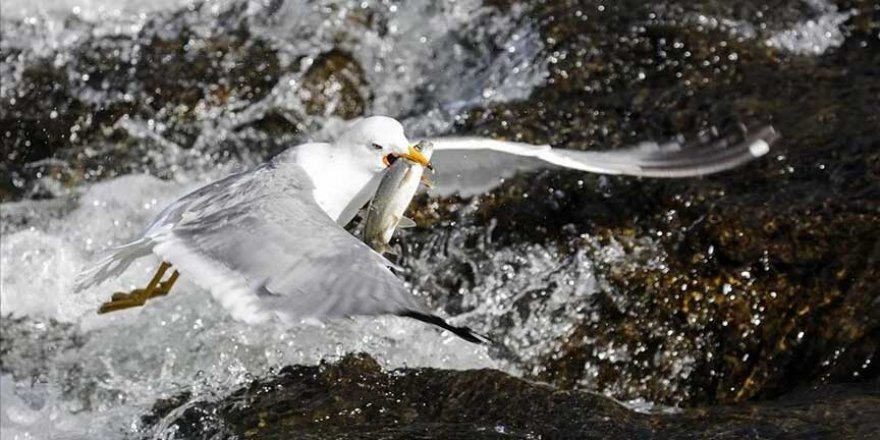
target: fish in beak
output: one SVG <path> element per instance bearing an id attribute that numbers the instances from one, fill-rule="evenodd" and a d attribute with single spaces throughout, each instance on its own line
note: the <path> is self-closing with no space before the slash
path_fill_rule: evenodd
<path id="1" fill-rule="evenodd" d="M 398 157 L 406 158 L 427 168 L 433 171 L 433 167 L 428 158 L 414 146 L 409 146 L 407 153 L 396 155 L 390 155 L 386 156 L 383 160 L 386 166 L 390 166 Z"/>

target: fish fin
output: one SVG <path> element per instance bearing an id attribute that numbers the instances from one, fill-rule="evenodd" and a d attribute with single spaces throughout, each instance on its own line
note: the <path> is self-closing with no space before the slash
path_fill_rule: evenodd
<path id="1" fill-rule="evenodd" d="M 378 253 L 382 255 L 392 255 L 396 256 L 398 255 L 394 248 L 388 243 L 380 242 L 374 242 L 369 245 Z"/>
<path id="2" fill-rule="evenodd" d="M 415 221 L 409 218 L 404 216 L 399 219 L 397 224 L 397 228 L 405 229 L 408 228 L 413 228 L 417 226 Z"/>
<path id="3" fill-rule="evenodd" d="M 391 255 L 396 257 L 399 256 L 395 249 L 391 246 L 388 244 L 384 244 L 381 251 L 382 254 L 386 254 Z"/>
<path id="4" fill-rule="evenodd" d="M 420 180 L 420 181 L 425 187 L 429 189 L 433 189 L 434 186 L 433 183 L 427 176 L 423 175 Z"/>

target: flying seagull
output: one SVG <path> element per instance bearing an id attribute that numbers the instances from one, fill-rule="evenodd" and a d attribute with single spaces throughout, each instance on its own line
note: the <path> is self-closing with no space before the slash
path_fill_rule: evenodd
<path id="1" fill-rule="evenodd" d="M 236 319 L 253 323 L 275 318 L 286 320 L 388 314 L 410 317 L 442 327 L 471 342 L 484 342 L 486 338 L 467 328 L 453 326 L 429 310 L 391 270 L 394 265 L 343 228 L 373 196 L 387 166 L 400 156 L 428 166 L 428 161 L 406 137 L 402 125 L 391 117 L 377 116 L 356 120 L 332 143 L 306 143 L 288 149 L 259 167 L 212 182 L 178 199 L 163 210 L 140 237 L 120 247 L 79 276 L 77 290 L 88 288 L 122 273 L 134 260 L 155 253 L 163 262 L 147 287 L 127 294 L 118 293 L 102 308 L 103 312 L 141 305 L 150 298 L 167 294 L 180 274 L 209 291 Z M 651 143 L 605 152 L 585 152 L 483 138 L 435 138 L 432 162 L 438 171 L 435 191 L 473 193 L 488 189 L 516 171 L 555 166 L 597 173 L 652 177 L 683 177 L 705 175 L 729 169 L 766 154 L 778 134 L 769 126 L 741 137 L 704 142 L 690 146 L 675 142 L 662 145 Z"/>

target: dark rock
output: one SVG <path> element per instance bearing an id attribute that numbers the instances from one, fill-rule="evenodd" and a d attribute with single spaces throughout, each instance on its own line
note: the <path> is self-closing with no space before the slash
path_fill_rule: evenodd
<path id="1" fill-rule="evenodd" d="M 0 166 L 2 181 L 0 185 L 0 198 L 7 199 L 16 194 L 19 180 L 23 179 L 29 170 L 23 169 L 27 164 L 36 163 L 52 157 L 56 151 L 69 144 L 71 136 L 76 132 L 73 128 L 88 109 L 86 104 L 70 96 L 68 78 L 64 70 L 56 68 L 48 58 L 28 66 L 21 71 L 22 82 L 16 93 L 10 93 L 0 98 L 0 126 L 2 130 L 0 138 L 0 151 L 4 160 Z"/>
<path id="2" fill-rule="evenodd" d="M 182 160 L 197 161 L 201 155 L 212 161 L 240 160 L 254 162 L 266 159 L 295 142 L 303 128 L 303 116 L 270 106 L 244 119 L 236 117 L 249 105 L 266 99 L 284 75 L 300 69 L 298 63 L 283 63 L 273 42 L 253 35 L 241 9 L 241 3 L 206 23 L 198 8 L 153 16 L 137 36 L 117 35 L 84 38 L 68 52 L 42 55 L 4 46 L 0 55 L 11 69 L 21 69 L 20 78 L 0 98 L 0 145 L 4 159 L 0 169 L 0 200 L 53 197 L 53 188 L 44 187 L 46 177 L 70 187 L 84 180 L 94 180 L 132 172 L 148 172 L 165 178 L 175 166 L 199 164 L 181 164 L 180 150 L 197 149 Z M 317 57 L 303 77 L 299 95 L 308 114 L 351 118 L 362 115 L 370 99 L 362 68 L 347 52 L 331 50 Z M 131 121 L 134 131 L 120 121 Z M 223 135 L 224 129 L 235 135 Z M 22 25 L 11 21 L 10 27 Z"/>
<path id="3" fill-rule="evenodd" d="M 189 401 L 181 405 L 182 411 L 171 412 L 168 401 L 159 402 L 154 411 L 174 415 L 162 420 L 167 432 L 174 432 L 176 438 L 209 437 L 215 436 L 264 439 L 299 438 L 616 438 L 809 438 L 817 436 L 856 438 L 873 434 L 879 427 L 880 390 L 876 383 L 864 388 L 838 386 L 806 391 L 781 400 L 756 405 L 697 409 L 669 415 L 636 413 L 603 396 L 584 392 L 559 390 L 547 385 L 522 380 L 491 370 L 455 371 L 431 369 L 400 369 L 385 373 L 368 355 L 349 355 L 337 363 L 283 368 L 277 375 L 255 381 L 225 397 L 212 402 Z"/>
<path id="4" fill-rule="evenodd" d="M 328 116 L 333 115 L 345 119 L 351 119 L 362 116 L 370 98 L 364 95 L 368 89 L 363 70 L 350 54 L 339 50 L 333 50 L 318 57 L 313 62 L 304 75 L 302 85 L 299 91 L 299 96 L 306 104 L 306 111 L 312 115 Z"/>
<path id="5" fill-rule="evenodd" d="M 251 35 L 245 22 L 236 23 L 234 28 L 226 29 L 207 36 L 199 35 L 184 25 L 171 39 L 166 36 L 169 23 L 157 19 L 155 26 L 162 29 L 149 36 L 149 31 L 142 37 L 148 40 L 137 53 L 135 75 L 144 90 L 146 102 L 157 112 L 168 106 L 184 106 L 192 112 L 200 103 L 212 107 L 222 107 L 234 101 L 255 102 L 265 97 L 272 89 L 282 73 L 276 52 L 269 42 Z"/>
<path id="6" fill-rule="evenodd" d="M 877 133 L 880 126 L 875 103 L 880 86 L 877 11 L 862 6 L 844 27 L 850 36 L 841 47 L 818 57 L 797 56 L 765 46 L 764 40 L 731 36 L 726 29 L 699 27 L 669 18 L 688 10 L 707 13 L 700 4 L 661 7 L 623 2 L 599 10 L 597 2 L 584 2 L 577 15 L 566 2 L 549 2 L 535 11 L 554 59 L 548 84 L 536 90 L 530 99 L 471 111 L 456 129 L 460 132 L 587 149 L 601 149 L 684 133 L 691 136 L 711 126 L 726 131 L 738 124 L 773 123 L 784 136 L 771 156 L 723 175 L 676 181 L 587 176 L 572 172 L 541 172 L 512 179 L 495 191 L 468 202 L 474 209 L 460 209 L 458 199 L 440 203 L 422 200 L 416 219 L 434 226 L 432 239 L 416 236 L 414 258 L 433 258 L 434 264 L 452 266 L 446 279 L 436 273 L 427 286 L 438 304 L 457 304 L 462 290 L 480 284 L 446 248 L 463 246 L 471 265 L 481 265 L 499 251 L 533 242 L 557 251 L 561 268 L 578 251 L 588 252 L 598 264 L 596 274 L 609 284 L 582 306 L 592 312 L 556 342 L 533 341 L 533 348 L 547 353 L 541 360 L 514 360 L 537 377 L 563 387 L 587 387 L 625 399 L 644 397 L 657 402 L 695 404 L 771 397 L 805 384 L 877 378 L 878 364 L 880 224 Z M 764 4 L 722 7 L 721 16 L 749 16 L 769 8 Z M 625 261 L 603 261 L 602 250 L 612 244 L 623 245 Z M 496 340 L 515 330 L 507 318 L 489 324 Z M 777 24 L 799 14 L 783 5 L 772 8 Z M 451 224 L 466 231 L 437 239 L 438 227 Z M 533 306 L 552 296 L 544 291 L 526 296 Z M 645 248 L 636 237 L 655 237 L 656 249 Z"/>

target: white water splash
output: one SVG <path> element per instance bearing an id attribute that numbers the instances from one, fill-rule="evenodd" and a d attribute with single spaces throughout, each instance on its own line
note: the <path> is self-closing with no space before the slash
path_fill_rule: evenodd
<path id="1" fill-rule="evenodd" d="M 834 10 L 826 12 L 817 18 L 808 20 L 797 24 L 791 28 L 776 32 L 766 40 L 767 45 L 800 55 L 820 55 L 831 49 L 841 46 L 845 39 L 841 26 L 852 16 L 852 12 L 839 12 Z"/>
<path id="2" fill-rule="evenodd" d="M 732 35 L 749 39 L 762 39 L 766 45 L 797 55 L 820 55 L 843 44 L 845 37 L 842 26 L 853 15 L 853 11 L 840 11 L 837 6 L 826 0 L 803 0 L 810 12 L 810 16 L 803 19 L 784 28 L 768 28 L 765 23 L 757 23 L 725 17 L 715 17 L 704 15 L 696 15 L 688 17 L 689 21 L 697 25 L 712 29 L 723 29 Z"/>

